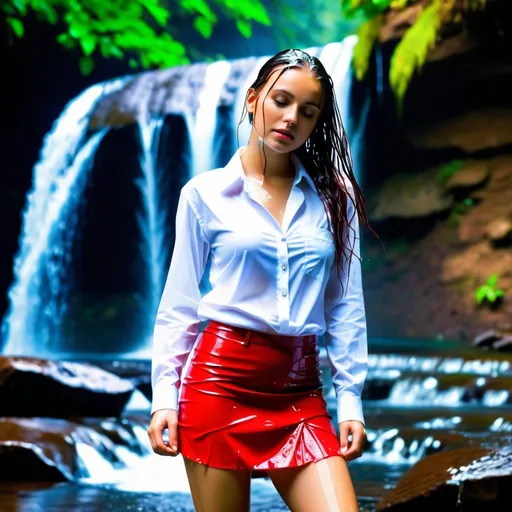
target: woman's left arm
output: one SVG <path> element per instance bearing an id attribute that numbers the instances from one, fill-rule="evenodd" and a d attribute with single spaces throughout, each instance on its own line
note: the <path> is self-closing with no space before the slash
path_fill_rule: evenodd
<path id="1" fill-rule="evenodd" d="M 333 263 L 325 294 L 325 308 L 326 328 L 325 341 L 329 363 L 331 368 L 337 403 L 337 417 L 339 422 L 341 447 L 347 461 L 361 455 L 366 436 L 364 424 L 361 396 L 367 372 L 368 362 L 366 317 L 361 274 L 359 222 L 354 204 L 349 196 L 347 211 L 348 225 L 345 240 L 353 252 L 350 262 L 345 261 L 341 270 L 341 284 L 336 267 Z M 352 435 L 352 441 L 349 446 L 348 436 Z"/>

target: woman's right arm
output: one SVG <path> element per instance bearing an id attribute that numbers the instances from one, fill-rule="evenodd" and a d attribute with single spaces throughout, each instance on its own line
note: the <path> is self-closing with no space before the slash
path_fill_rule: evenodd
<path id="1" fill-rule="evenodd" d="M 170 266 L 156 318 L 153 340 L 153 352 L 151 378 L 153 390 L 153 399 L 151 407 L 152 418 L 148 430 L 149 439 L 154 452 L 163 455 L 177 456 L 179 452 L 178 439 L 178 394 L 183 368 L 199 332 L 199 321 L 197 310 L 201 296 L 199 285 L 208 259 L 209 245 L 199 213 L 194 204 L 191 188 L 186 185 L 181 191 L 176 214 L 176 225 L 174 247 Z M 163 434 L 166 429 L 169 434 L 169 441 L 164 443 Z"/>
<path id="2" fill-rule="evenodd" d="M 170 267 L 156 317 L 153 340 L 152 371 L 152 384 L 153 394 L 151 414 L 161 410 L 178 410 L 178 393 L 183 367 L 198 335 L 200 322 L 197 312 L 201 297 L 199 286 L 208 259 L 209 245 L 200 216 L 194 202 L 193 189 L 186 185 L 181 191 L 176 214 L 175 242 Z"/>

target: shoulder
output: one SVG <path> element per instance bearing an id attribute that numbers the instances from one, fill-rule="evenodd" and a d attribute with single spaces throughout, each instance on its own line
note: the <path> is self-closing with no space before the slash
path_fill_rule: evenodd
<path id="1" fill-rule="evenodd" d="M 183 187 L 181 193 L 191 200 L 197 199 L 201 199 L 205 200 L 213 195 L 216 195 L 221 192 L 226 185 L 227 172 L 225 168 L 219 168 L 204 172 L 191 178 Z"/>

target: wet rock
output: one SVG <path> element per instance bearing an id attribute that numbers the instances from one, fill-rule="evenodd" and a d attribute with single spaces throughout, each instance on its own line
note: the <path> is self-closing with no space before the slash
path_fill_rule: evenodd
<path id="1" fill-rule="evenodd" d="M 62 419 L 38 418 L 0 418 L 0 481 L 61 481 L 72 480 L 89 475 L 80 461 L 76 444 L 81 443 L 94 448 L 108 460 L 117 461 L 114 450 L 114 444 L 107 438 L 88 427 L 79 425 Z"/>
<path id="2" fill-rule="evenodd" d="M 505 352 L 512 352 L 512 335 L 508 335 L 494 342 L 493 341 L 492 348 L 494 349 Z"/>
<path id="3" fill-rule="evenodd" d="M 452 175 L 445 183 L 445 188 L 450 191 L 465 190 L 472 190 L 484 185 L 489 176 L 489 169 L 483 164 L 476 162 L 472 162 L 468 164 L 465 164 L 463 168 Z"/>
<path id="4" fill-rule="evenodd" d="M 486 227 L 486 232 L 489 239 L 496 245 L 507 245 L 512 243 L 512 221 L 507 218 L 497 218 L 490 222 Z"/>
<path id="5" fill-rule="evenodd" d="M 133 384 L 90 364 L 19 357 L 0 357 L 0 416 L 33 416 L 64 418 L 74 416 L 119 417 L 134 390 Z"/>
<path id="6" fill-rule="evenodd" d="M 152 400 L 151 371 L 151 361 L 147 360 L 121 360 L 108 362 L 103 361 L 95 362 L 96 365 L 105 370 L 131 382 L 137 389 L 143 393 L 146 398 L 150 401 Z"/>
<path id="7" fill-rule="evenodd" d="M 488 107 L 478 110 L 470 111 L 439 121 L 432 125 L 409 131 L 408 138 L 416 147 L 426 149 L 459 148 L 468 153 L 493 148 L 498 148 L 512 144 L 512 113 L 509 109 Z"/>
<path id="8" fill-rule="evenodd" d="M 395 488 L 385 495 L 379 503 L 376 510 L 383 511 L 403 512 L 413 510 L 417 512 L 430 511 L 437 506 L 441 510 L 462 510 L 471 512 L 482 511 L 484 506 L 489 506 L 494 510 L 505 511 L 510 503 L 510 486 L 512 482 L 512 447 L 509 439 L 502 439 L 499 446 L 472 445 L 431 455 L 419 461 L 398 483 Z"/>
<path id="9" fill-rule="evenodd" d="M 492 346 L 492 344 L 501 338 L 501 334 L 495 330 L 489 329 L 476 336 L 473 341 L 473 345 L 481 348 L 488 347 Z"/>
<path id="10" fill-rule="evenodd" d="M 448 196 L 437 178 L 439 172 L 435 170 L 417 174 L 393 176 L 382 185 L 376 195 L 371 198 L 370 207 L 370 216 L 373 221 L 380 221 L 392 218 L 411 218 L 426 217 L 432 214 L 443 212 L 449 209 L 452 205 L 453 199 Z"/>
<path id="11" fill-rule="evenodd" d="M 444 260 L 441 278 L 444 283 L 448 283 L 473 275 L 476 268 L 480 266 L 483 259 L 489 259 L 492 254 L 492 249 L 489 243 L 485 241 L 470 246 L 457 253 L 451 255 Z"/>
<path id="12" fill-rule="evenodd" d="M 88 418 L 74 419 L 73 421 L 90 428 L 104 436 L 117 446 L 123 446 L 127 448 L 132 452 L 140 456 L 148 454 L 149 450 L 147 445 L 142 444 L 135 429 L 139 428 L 140 435 L 147 437 L 146 431 L 149 425 L 150 418 L 149 414 L 144 416 L 140 415 L 131 415 L 120 419 L 112 418 Z"/>
<path id="13" fill-rule="evenodd" d="M 168 69 L 143 72 L 130 77 L 119 89 L 103 95 L 98 101 L 94 109 L 89 126 L 92 130 L 107 127 L 117 127 L 136 123 L 138 119 L 146 115 L 158 117 L 169 114 L 194 115 L 198 109 L 200 93 L 203 87 L 208 64 L 202 63 L 196 63 L 186 66 L 178 66 Z M 247 69 L 251 69 L 258 61 L 258 57 L 250 57 L 242 59 L 231 60 L 229 74 L 220 92 L 219 101 L 219 107 L 230 107 L 235 103 L 239 89 L 245 83 Z"/>

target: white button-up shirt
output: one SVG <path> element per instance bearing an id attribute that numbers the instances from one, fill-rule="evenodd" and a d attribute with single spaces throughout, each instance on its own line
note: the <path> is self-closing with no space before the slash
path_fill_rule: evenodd
<path id="1" fill-rule="evenodd" d="M 203 173 L 193 178 L 182 188 L 177 209 L 175 244 L 170 267 L 157 315 L 154 333 L 152 369 L 153 400 L 151 412 L 161 409 L 178 409 L 178 393 L 182 371 L 199 333 L 200 321 L 209 319 L 235 326 L 281 335 L 325 335 L 326 347 L 336 393 L 338 421 L 357 420 L 364 422 L 361 401 L 361 395 L 367 371 L 367 346 L 365 308 L 363 299 L 359 253 L 359 226 L 353 203 L 349 199 L 348 218 L 354 231 L 348 228 L 346 234 L 351 247 L 355 237 L 354 251 L 348 276 L 348 265 L 344 265 L 341 286 L 334 261 L 335 246 L 332 235 L 328 229 L 326 212 L 313 181 L 295 155 L 296 174 L 283 218 L 282 227 L 258 199 L 253 181 L 244 174 L 239 150 L 226 167 Z M 201 296 L 200 283 L 208 261 L 210 269 L 209 278 L 211 290 Z"/>

